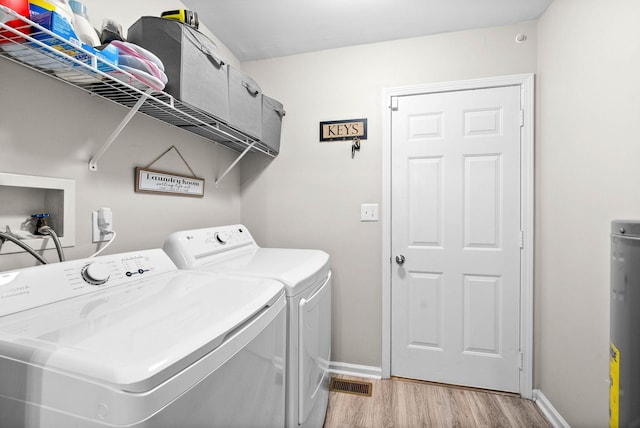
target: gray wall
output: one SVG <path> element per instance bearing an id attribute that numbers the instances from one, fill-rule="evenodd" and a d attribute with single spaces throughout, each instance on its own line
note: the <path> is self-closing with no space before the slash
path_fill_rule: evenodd
<path id="1" fill-rule="evenodd" d="M 571 425 L 577 427 L 608 427 L 609 271 L 610 223 L 614 218 L 640 218 L 640 167 L 640 147 L 637 128 L 640 116 L 640 28 L 636 19 L 640 16 L 640 3 L 634 0 L 554 0 L 538 24 L 538 130 L 536 164 L 537 185 L 536 238 L 536 384 Z"/>
<path id="2" fill-rule="evenodd" d="M 272 246 L 307 247 L 321 248 L 330 254 L 333 273 L 333 360 L 376 367 L 381 366 L 381 307 L 381 223 L 360 223 L 360 203 L 382 203 L 382 88 L 446 81 L 536 72 L 536 22 L 517 25 L 445 34 L 245 63 L 242 67 L 261 84 L 265 93 L 282 101 L 289 114 L 284 119 L 281 154 L 271 164 L 254 157 L 242 165 L 242 220 L 262 243 Z M 349 142 L 319 143 L 319 121 L 368 117 L 368 138 L 352 160 Z M 514 43 L 517 33 L 527 33 L 527 43 Z"/>

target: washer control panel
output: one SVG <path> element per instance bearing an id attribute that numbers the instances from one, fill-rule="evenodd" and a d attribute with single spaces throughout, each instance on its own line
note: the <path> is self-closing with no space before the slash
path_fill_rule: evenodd
<path id="1" fill-rule="evenodd" d="M 0 273 L 0 316 L 9 314 L 66 299 L 112 287 L 123 285 L 165 273 L 178 270 L 176 266 L 161 249 L 149 250 L 56 263 Z"/>
<path id="2" fill-rule="evenodd" d="M 225 250 L 226 249 L 245 245 L 253 242 L 251 235 L 244 227 L 240 226 L 232 227 L 223 227 L 188 231 L 184 233 L 183 238 L 187 240 L 193 249 L 200 248 L 205 252 L 209 252 L 213 249 Z"/>
<path id="3" fill-rule="evenodd" d="M 215 232 L 214 236 L 219 244 L 225 245 L 229 242 L 232 237 L 228 232 L 223 230 L 224 231 Z"/>
<path id="4" fill-rule="evenodd" d="M 81 273 L 83 279 L 88 283 L 92 285 L 102 285 L 106 283 L 110 277 L 110 273 L 107 267 L 103 264 L 99 262 L 94 262 L 86 265 L 82 268 Z"/>
<path id="5" fill-rule="evenodd" d="M 192 268 L 200 264 L 207 263 L 218 257 L 237 249 L 246 247 L 257 246 L 247 228 L 241 225 L 231 225 L 218 227 L 181 231 L 171 234 L 165 242 L 164 249 L 180 268 Z"/>

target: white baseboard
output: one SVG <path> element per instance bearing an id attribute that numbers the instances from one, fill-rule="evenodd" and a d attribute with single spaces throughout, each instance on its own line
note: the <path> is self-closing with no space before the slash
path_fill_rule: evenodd
<path id="1" fill-rule="evenodd" d="M 533 398 L 536 404 L 550 423 L 551 423 L 554 428 L 570 428 L 570 426 L 541 391 L 534 388 L 533 393 Z"/>
<path id="2" fill-rule="evenodd" d="M 377 379 L 381 379 L 382 375 L 382 369 L 379 367 L 367 366 L 340 362 L 336 362 L 332 361 L 329 367 L 329 372 L 333 374 L 347 375 L 352 376 L 367 378 Z"/>

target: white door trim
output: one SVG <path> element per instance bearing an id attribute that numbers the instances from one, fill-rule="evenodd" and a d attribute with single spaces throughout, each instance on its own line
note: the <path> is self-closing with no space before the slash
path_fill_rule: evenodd
<path id="1" fill-rule="evenodd" d="M 522 106 L 524 112 L 524 123 L 521 129 L 521 206 L 523 234 L 523 250 L 521 254 L 521 337 L 522 369 L 520 373 L 520 393 L 523 398 L 533 398 L 533 268 L 534 244 L 534 74 L 515 75 L 404 87 L 383 89 L 383 159 L 382 232 L 382 376 L 387 379 L 391 373 L 391 115 L 392 97 L 420 94 L 510 86 L 521 86 Z"/>

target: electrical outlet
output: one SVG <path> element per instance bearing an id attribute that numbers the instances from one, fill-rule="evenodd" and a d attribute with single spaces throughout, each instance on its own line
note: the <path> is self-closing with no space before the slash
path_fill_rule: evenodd
<path id="1" fill-rule="evenodd" d="M 113 235 L 112 223 L 112 216 L 110 208 L 100 208 L 100 211 L 92 211 L 92 242 L 96 243 L 100 242 L 110 241 Z M 107 223 L 105 223 L 105 218 L 107 219 Z"/>
<path id="2" fill-rule="evenodd" d="M 361 204 L 361 222 L 374 222 L 379 221 L 378 204 Z"/>

